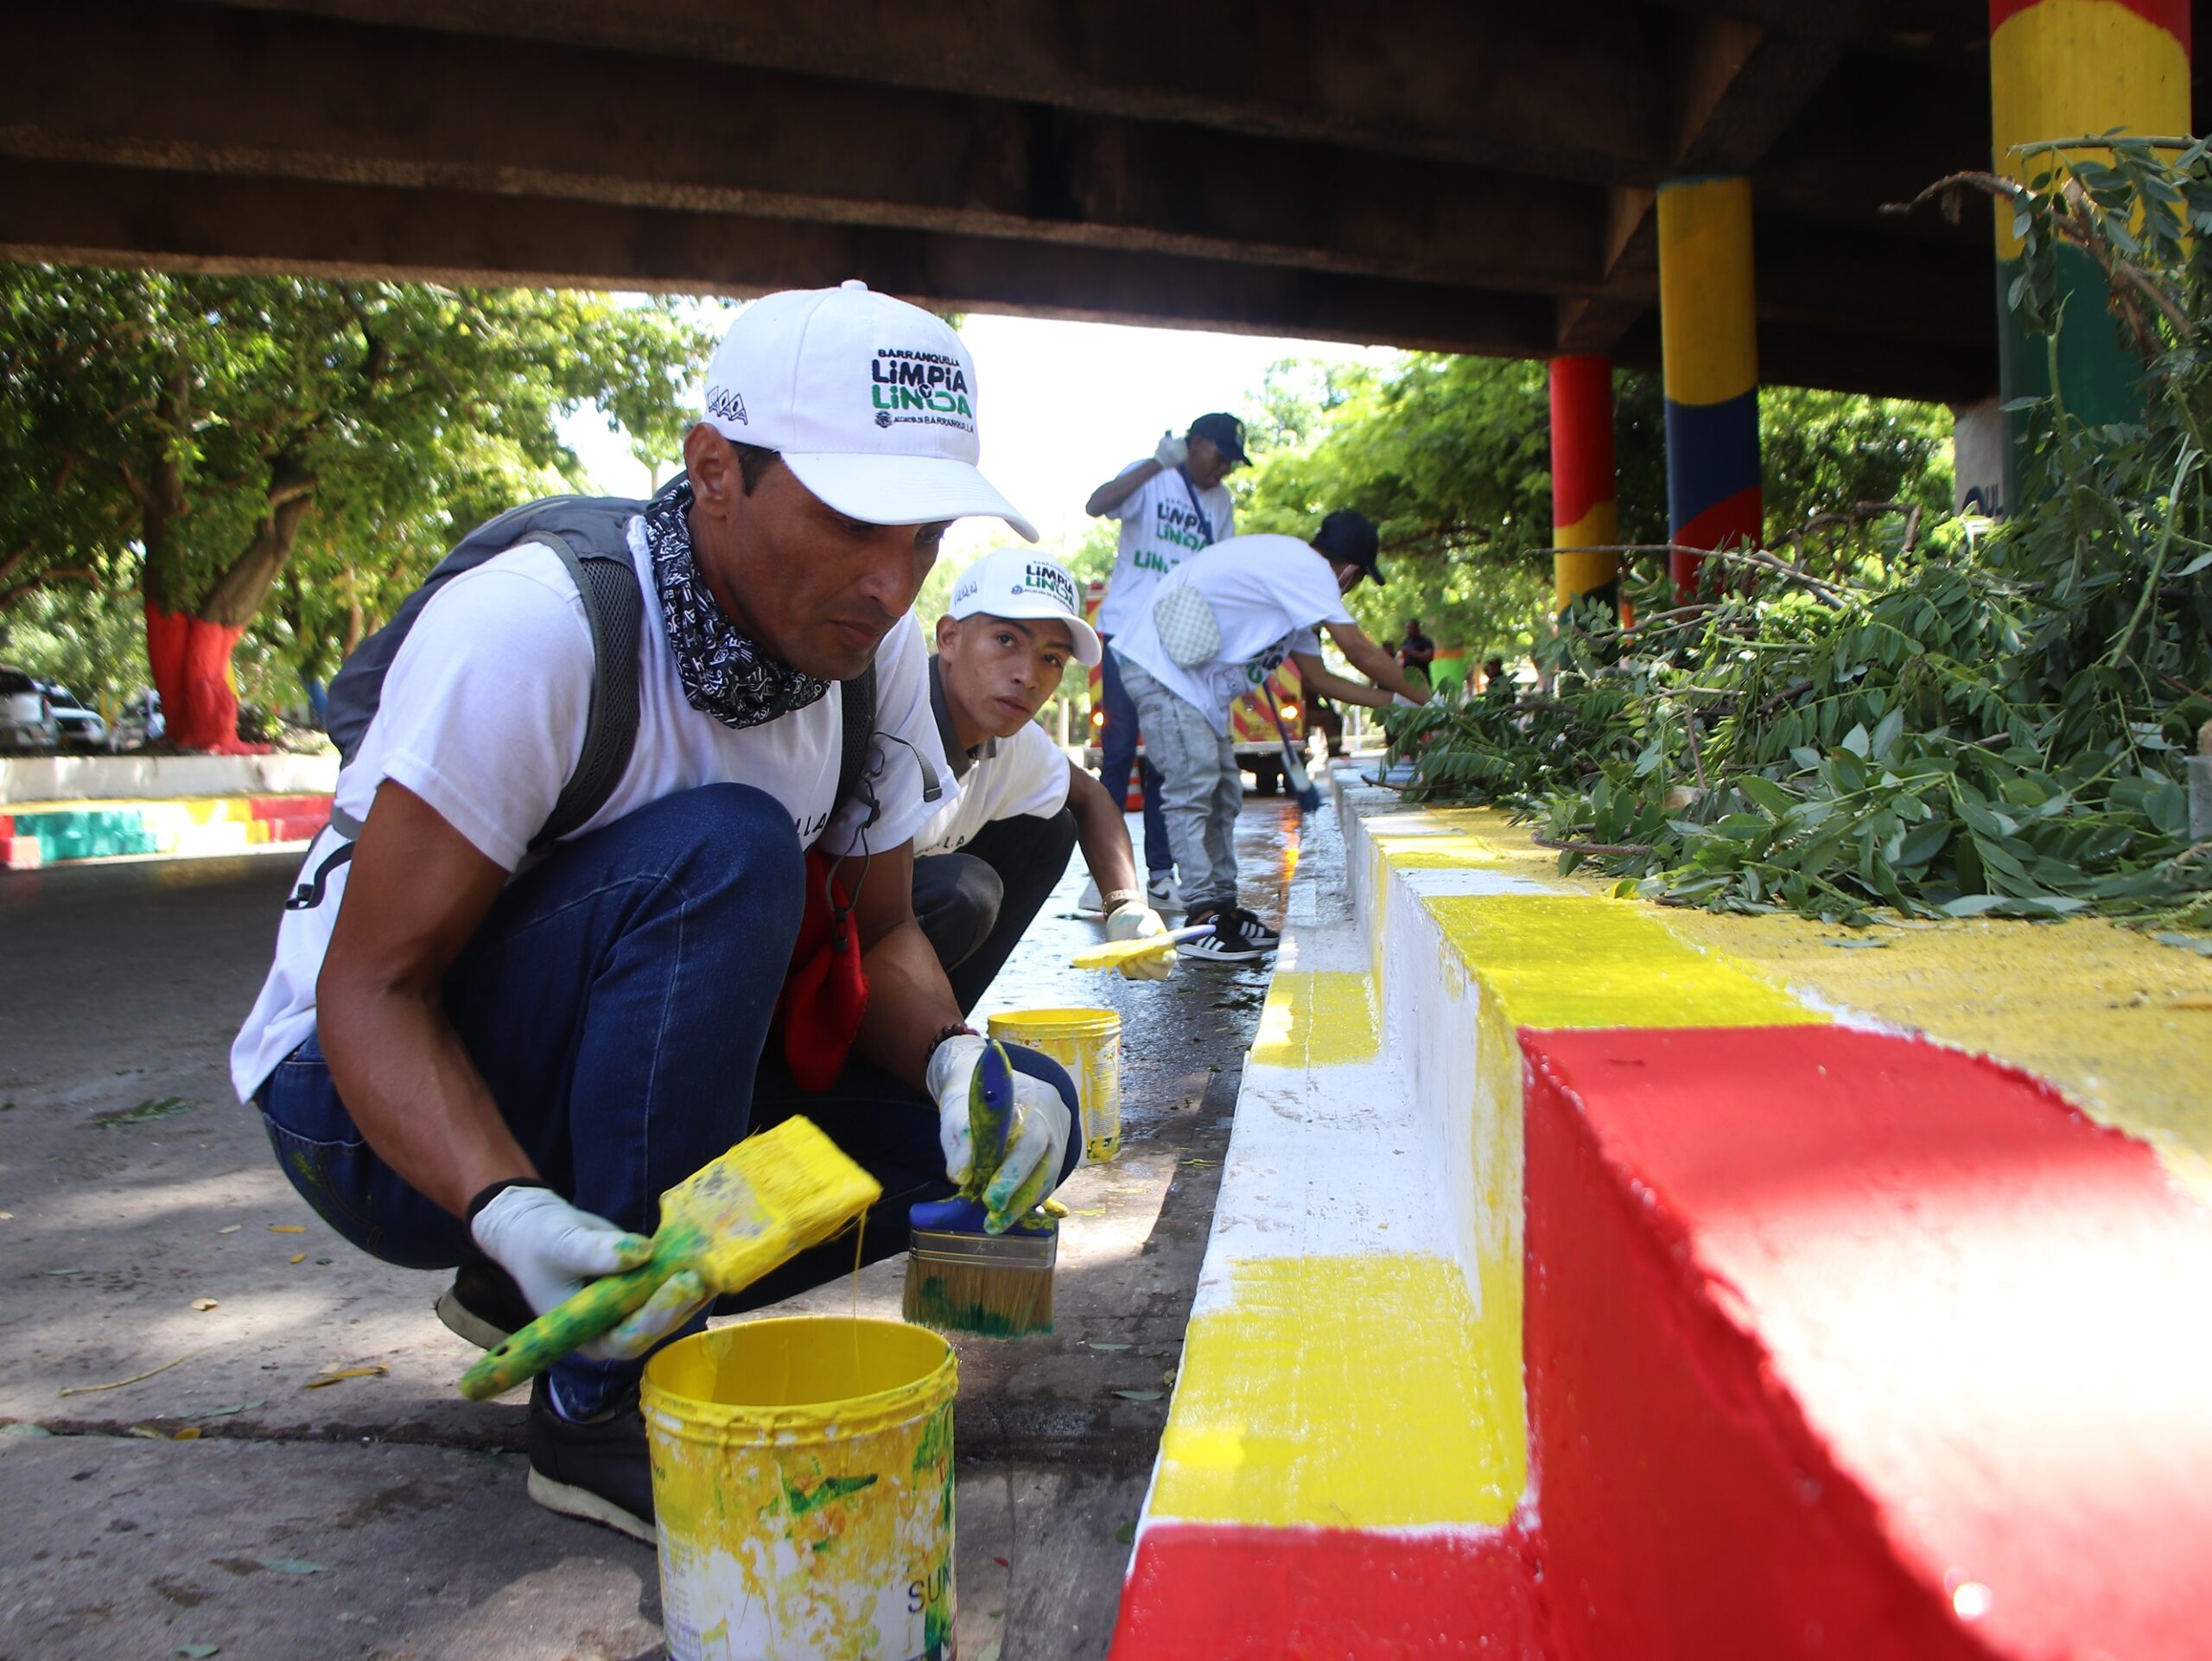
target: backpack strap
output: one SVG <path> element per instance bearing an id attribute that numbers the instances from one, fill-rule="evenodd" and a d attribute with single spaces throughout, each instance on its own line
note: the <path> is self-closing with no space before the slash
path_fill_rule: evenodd
<path id="1" fill-rule="evenodd" d="M 643 609 L 642 588 L 626 547 L 619 553 L 575 549 L 563 536 L 539 528 L 530 538 L 550 548 L 561 560 L 580 595 L 592 640 L 594 671 L 585 733 L 577 764 L 531 846 L 543 847 L 588 822 L 614 792 L 633 751 L 639 718 L 639 646 Z"/>
<path id="2" fill-rule="evenodd" d="M 842 740 L 835 808 L 851 799 L 861 785 L 874 730 L 876 703 L 876 668 L 873 659 L 861 675 L 842 683 Z M 873 823 L 879 811 L 871 800 L 868 823 Z"/>

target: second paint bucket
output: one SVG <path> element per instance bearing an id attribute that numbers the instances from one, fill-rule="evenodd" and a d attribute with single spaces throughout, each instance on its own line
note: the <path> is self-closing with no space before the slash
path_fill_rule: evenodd
<path id="1" fill-rule="evenodd" d="M 988 1018 L 989 1037 L 1032 1047 L 1059 1062 L 1075 1079 L 1082 1107 L 1085 1137 L 1085 1163 L 1105 1163 L 1116 1156 L 1121 1145 L 1120 1066 L 1121 1016 L 1110 1009 L 1055 1008 L 1007 1011 Z"/>
<path id="2" fill-rule="evenodd" d="M 664 1623 L 670 1661 L 909 1661 L 950 1655 L 954 1611 L 952 1430 L 957 1365 L 948 1344 L 932 1331 L 897 1322 L 801 1316 L 743 1323 L 684 1338 L 648 1361 L 642 1390 L 658 1524 Z"/>

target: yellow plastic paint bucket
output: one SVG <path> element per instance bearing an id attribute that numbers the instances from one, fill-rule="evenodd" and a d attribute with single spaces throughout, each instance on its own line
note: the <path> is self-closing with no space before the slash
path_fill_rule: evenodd
<path id="1" fill-rule="evenodd" d="M 992 1038 L 1025 1045 L 1057 1060 L 1068 1070 L 1077 1084 L 1085 1135 L 1085 1163 L 1105 1163 L 1117 1155 L 1121 1142 L 1119 1053 L 1122 1021 L 1116 1011 L 1099 1009 L 1059 1008 L 1010 1011 L 989 1016 L 987 1030 Z"/>
<path id="2" fill-rule="evenodd" d="M 951 1347 L 933 1331 L 894 1321 L 798 1316 L 730 1326 L 678 1340 L 647 1362 L 642 1390 L 658 1531 L 664 1625 L 670 1661 L 934 1661 L 950 1653 L 954 1611 L 952 1422 L 958 1371 Z"/>

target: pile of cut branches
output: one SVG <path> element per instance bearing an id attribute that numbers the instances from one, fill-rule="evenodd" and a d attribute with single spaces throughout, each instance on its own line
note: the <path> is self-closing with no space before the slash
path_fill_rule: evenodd
<path id="1" fill-rule="evenodd" d="M 1726 911 L 1792 911 L 1834 923 L 1864 923 L 1885 908 L 1913 917 L 2100 913 L 2171 927 L 2212 927 L 2212 844 L 2191 840 L 2182 760 L 2212 715 L 2212 507 L 2206 480 L 2212 381 L 2204 335 L 2212 244 L 2212 162 L 2206 146 L 2107 141 L 2109 163 L 2082 162 L 2032 189 L 1984 175 L 1945 182 L 2008 198 L 2026 246 L 2012 304 L 2049 340 L 2059 326 L 2057 250 L 2072 245 L 2093 258 L 2113 288 L 2113 326 L 2144 359 L 2144 418 L 2133 425 L 2086 427 L 2054 396 L 2031 409 L 2032 469 L 2024 510 L 1977 539 L 1956 521 L 1930 528 L 1877 503 L 1770 549 L 1707 557 L 1696 604 L 1670 605 L 1654 568 L 1626 629 L 1603 607 L 1580 607 L 1538 652 L 1543 693 L 1497 692 L 1391 712 L 1392 754 L 1412 761 L 1415 798 L 1489 801 L 1512 809 L 1570 870 L 1587 861 L 1646 898 Z"/>

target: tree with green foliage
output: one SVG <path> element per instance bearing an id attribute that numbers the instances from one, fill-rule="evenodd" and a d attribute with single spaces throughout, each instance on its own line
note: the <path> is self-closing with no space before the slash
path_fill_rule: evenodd
<path id="1" fill-rule="evenodd" d="M 19 265 L 0 269 L 0 372 L 10 391 L 0 423 L 0 606 L 64 583 L 141 596 L 149 668 L 180 748 L 235 748 L 232 654 L 242 633 L 281 589 L 300 665 L 311 677 L 334 665 L 334 651 L 470 523 L 576 473 L 556 422 L 594 402 L 653 454 L 672 453 L 685 421 L 681 397 L 711 343 L 664 301 L 626 305 L 604 296 Z"/>
<path id="2" fill-rule="evenodd" d="M 1333 508 L 1352 506 L 1378 522 L 1389 584 L 1356 589 L 1350 605 L 1370 634 L 1395 639 L 1405 618 L 1421 617 L 1432 635 L 1478 658 L 1495 650 L 1519 657 L 1549 633 L 1551 604 L 1548 391 L 1542 364 L 1412 353 L 1391 371 L 1287 362 L 1271 371 L 1252 428 L 1258 461 L 1235 481 L 1243 529 L 1306 534 Z M 1761 391 L 1761 438 L 1768 524 L 1777 538 L 1821 514 L 1851 514 L 1863 503 L 1904 500 L 1935 515 L 1948 507 L 1950 416 L 1939 406 L 1779 386 Z M 1658 376 L 1624 372 L 1616 379 L 1616 442 L 1621 537 L 1630 544 L 1667 539 L 1662 394 Z"/>

